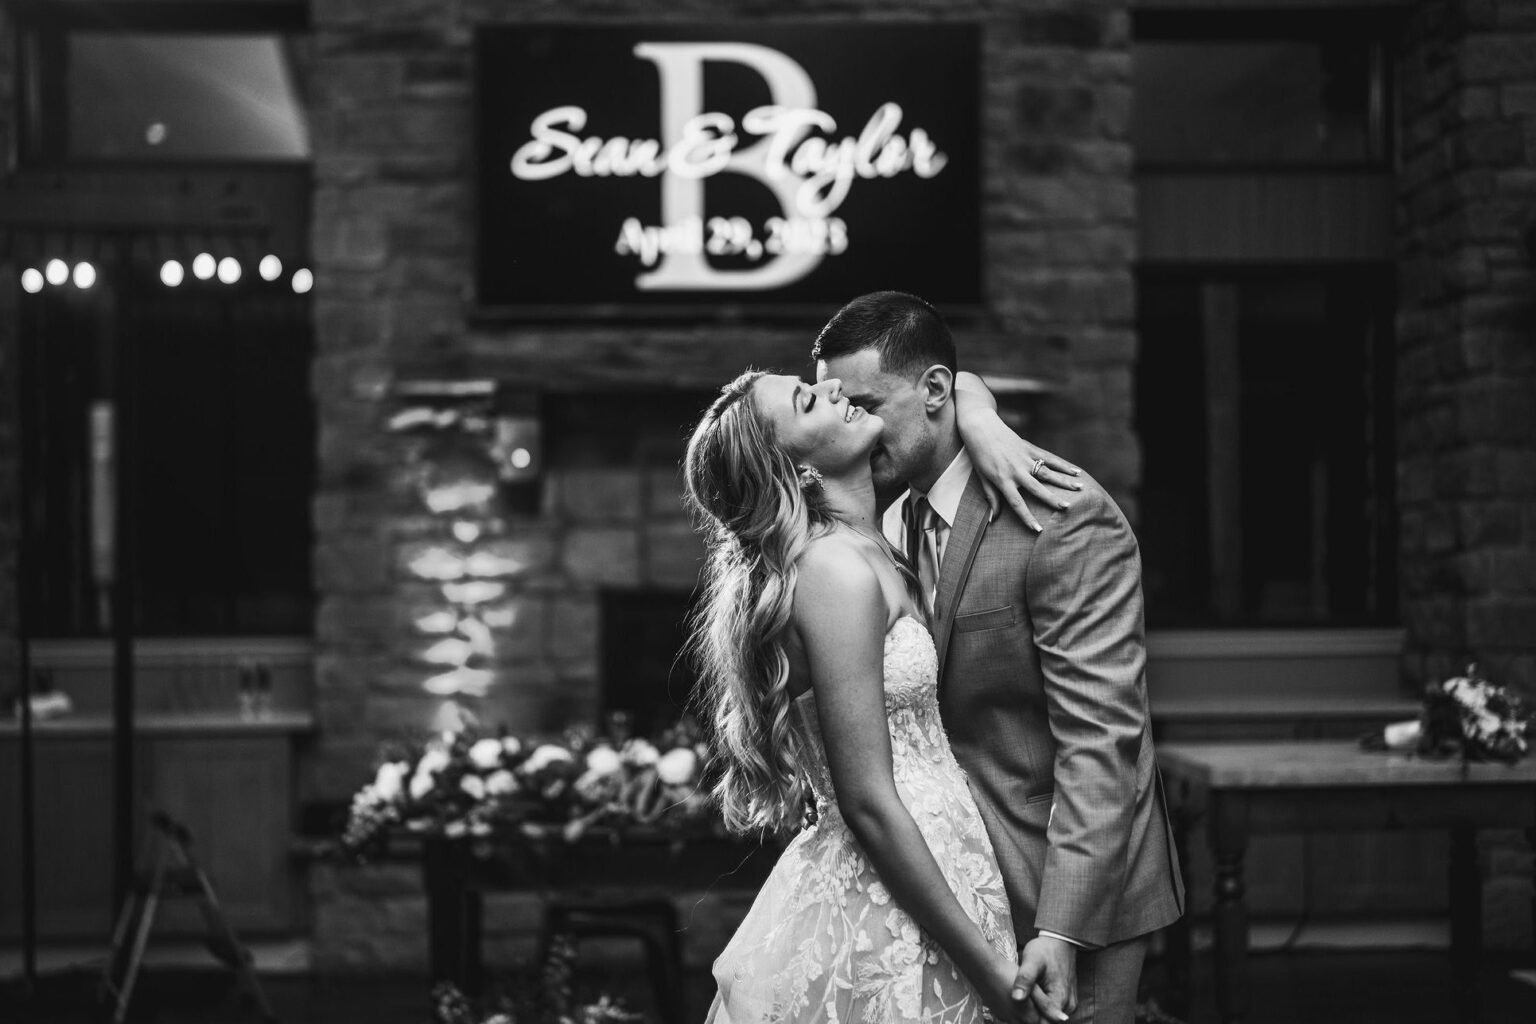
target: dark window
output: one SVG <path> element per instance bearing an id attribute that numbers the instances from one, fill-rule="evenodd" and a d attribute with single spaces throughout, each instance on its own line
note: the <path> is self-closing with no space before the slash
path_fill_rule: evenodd
<path id="1" fill-rule="evenodd" d="M 23 381 L 23 438 L 28 573 L 23 583 L 32 636 L 90 636 L 109 632 L 115 569 L 115 502 L 131 502 L 135 632 L 144 635 L 307 634 L 312 628 L 310 499 L 314 474 L 314 419 L 308 384 L 312 346 L 308 295 L 296 295 L 286 274 L 269 284 L 249 265 L 237 284 L 198 280 L 191 274 L 175 289 L 161 284 L 157 266 L 131 265 L 120 270 L 105 266 L 91 289 L 54 285 L 21 297 L 19 318 Z"/>
<path id="2" fill-rule="evenodd" d="M 71 160 L 115 159 L 168 161 L 183 160 L 296 161 L 309 158 L 308 124 L 298 94 L 285 37 L 278 35 L 72 32 L 67 37 L 66 109 L 67 155 Z"/>
<path id="3" fill-rule="evenodd" d="M 1394 424 L 1390 278 L 1381 270 L 1239 272 L 1148 269 L 1139 278 L 1140 361 L 1138 366 L 1136 425 L 1145 453 L 1140 526 L 1148 620 L 1153 626 L 1385 624 L 1395 622 Z"/>
<path id="4" fill-rule="evenodd" d="M 14 10 L 19 75 L 19 156 L 24 167 L 90 163 L 183 164 L 202 162 L 295 163 L 310 158 L 304 95 L 309 41 L 307 5 L 301 3 L 219 4 L 125 3 L 24 4 Z"/>
<path id="5" fill-rule="evenodd" d="M 1259 166 L 1335 168 L 1384 165 L 1389 157 L 1387 99 L 1390 83 L 1384 38 L 1391 30 L 1385 15 L 1331 12 L 1280 14 L 1139 11 L 1136 16 L 1132 58 L 1136 108 L 1131 137 L 1139 165 L 1210 170 Z"/>

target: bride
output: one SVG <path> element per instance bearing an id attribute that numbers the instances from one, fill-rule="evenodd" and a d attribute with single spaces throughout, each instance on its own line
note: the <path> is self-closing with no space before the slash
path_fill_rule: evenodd
<path id="1" fill-rule="evenodd" d="M 791 377 L 749 372 L 727 385 L 694 431 L 684 463 L 688 500 L 710 533 L 706 589 L 693 640 L 718 753 L 725 767 L 716 789 L 727 824 L 740 832 L 798 833 L 784 851 L 748 914 L 713 967 L 718 988 L 710 1023 L 877 1024 L 884 1021 L 962 1022 L 1067 1017 L 1046 993 L 1020 980 L 1008 898 L 983 824 L 939 721 L 935 656 L 914 574 L 881 535 L 869 457 L 881 434 L 882 420 L 843 399 L 836 379 L 811 386 Z"/>

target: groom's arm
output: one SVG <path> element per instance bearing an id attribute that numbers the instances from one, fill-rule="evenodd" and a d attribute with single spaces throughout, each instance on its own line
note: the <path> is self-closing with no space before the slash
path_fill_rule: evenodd
<path id="1" fill-rule="evenodd" d="M 1116 919 L 1129 861 L 1129 841 L 1137 790 L 1136 775 L 1147 718 L 1143 684 L 1145 656 L 1139 549 L 1128 523 L 1097 483 L 1090 483 L 1071 509 L 1052 514 L 1026 568 L 1025 589 L 1045 683 L 1049 724 L 1055 741 L 1054 801 L 1035 927 L 1093 947 L 1106 944 Z"/>

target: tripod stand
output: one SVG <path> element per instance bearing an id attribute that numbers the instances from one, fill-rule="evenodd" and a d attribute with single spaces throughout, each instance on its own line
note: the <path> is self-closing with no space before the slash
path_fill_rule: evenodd
<path id="1" fill-rule="evenodd" d="M 103 1002 L 115 1000 L 111 1016 L 111 1024 L 124 1024 L 157 909 L 162 899 L 195 898 L 208 929 L 204 942 L 211 955 L 234 970 L 241 985 L 267 1021 L 277 1021 L 254 972 L 251 953 L 243 946 L 223 913 L 210 880 L 190 854 L 191 838 L 188 829 L 161 811 L 151 815 L 152 830 L 146 840 L 145 853 L 116 924 L 100 986 Z"/>

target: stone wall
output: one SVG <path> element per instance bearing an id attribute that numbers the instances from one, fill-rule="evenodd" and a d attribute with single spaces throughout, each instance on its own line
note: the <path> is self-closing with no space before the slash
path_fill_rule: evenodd
<path id="1" fill-rule="evenodd" d="M 599 697 L 598 600 L 604 587 L 692 588 L 701 551 L 681 514 L 676 469 L 685 429 L 708 393 L 749 362 L 803 368 L 813 325 L 787 329 L 748 324 L 691 328 L 472 326 L 466 321 L 472 275 L 471 44 L 476 24 L 539 20 L 915 17 L 984 21 L 984 286 L 997 329 L 961 342 L 976 369 L 1053 379 L 1060 391 L 1034 414 L 1040 440 L 1093 470 L 1133 512 L 1140 462 L 1131 424 L 1134 210 L 1130 172 L 1128 16 L 1122 4 L 931 3 L 648 3 L 635 0 L 566 3 L 315 0 L 312 112 L 316 186 L 313 215 L 320 476 L 315 506 L 319 731 L 306 784 L 308 799 L 343 799 L 369 772 L 383 738 L 426 731 L 443 701 L 421 690 L 434 667 L 422 661 L 444 619 L 443 585 L 476 578 L 505 588 L 479 610 L 497 628 L 488 695 L 469 704 L 485 719 L 533 732 L 592 715 Z M 488 377 L 543 393 L 548 456 L 537 513 L 434 517 L 422 508 L 423 441 L 385 430 L 402 379 Z M 315 874 L 317 959 L 327 965 L 419 964 L 420 898 L 415 879 L 380 870 L 353 883 L 324 870 Z M 594 397 L 628 388 L 667 411 L 636 431 Z M 550 408 L 583 401 L 597 412 L 558 431 Z M 359 925 L 380 916 L 379 928 L 406 938 L 391 943 Z"/>
<path id="2" fill-rule="evenodd" d="M 16 559 L 20 507 L 19 498 L 19 448 L 16 301 L 20 290 L 16 270 L 0 260 L 0 270 L 7 271 L 0 280 L 0 695 L 18 688 L 17 655 L 19 584 Z M 0 47 L 0 155 L 11 152 L 15 131 L 15 91 L 14 46 Z M 0 8 L 0 38 L 11 38 L 12 26 L 9 9 Z"/>
<path id="3" fill-rule="evenodd" d="M 1402 164 L 1399 189 L 1400 299 L 1398 322 L 1399 494 L 1401 513 L 1401 608 L 1408 636 L 1404 675 L 1415 691 L 1477 662 L 1487 676 L 1536 698 L 1536 401 L 1536 151 L 1536 3 L 1531 0 L 1452 0 L 1421 5 L 1412 20 L 1401 62 Z M 1530 855 L 1520 835 L 1485 836 L 1485 929 L 1490 945 L 1530 947 Z"/>

